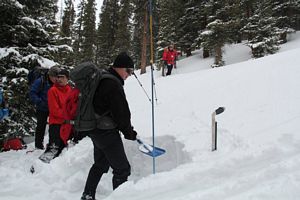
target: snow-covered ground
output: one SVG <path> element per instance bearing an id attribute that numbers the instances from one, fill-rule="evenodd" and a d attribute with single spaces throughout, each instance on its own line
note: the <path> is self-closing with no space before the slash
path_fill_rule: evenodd
<path id="1" fill-rule="evenodd" d="M 248 48 L 240 44 L 226 46 L 224 56 L 227 66 L 220 68 L 209 68 L 213 61 L 211 58 L 203 59 L 199 50 L 193 56 L 179 61 L 178 66 L 170 77 L 161 77 L 160 72 L 154 71 L 157 102 L 155 100 L 155 141 L 157 146 L 166 149 L 167 153 L 155 159 L 156 173 L 152 174 L 152 158 L 138 151 L 138 146 L 136 142 L 124 140 L 128 157 L 132 166 L 132 174 L 127 182 L 113 192 L 111 184 L 111 172 L 105 175 L 98 186 L 96 198 L 110 200 L 151 200 L 155 199 L 164 200 L 221 200 L 225 199 L 238 200 L 253 199 L 274 200 L 295 200 L 300 198 L 300 136 L 299 132 L 300 116 L 300 32 L 289 37 L 290 41 L 283 45 L 279 53 L 259 59 L 252 59 Z M 39 150 L 26 154 L 26 150 L 0 153 L 0 197 L 4 200 L 38 200 L 42 199 L 53 200 L 67 200 L 80 199 L 88 171 L 93 161 L 93 147 L 89 138 L 85 138 L 77 145 L 64 150 L 61 156 L 55 159 L 49 164 L 42 163 L 36 158 L 43 152 Z M 132 112 L 132 121 L 141 138 L 148 143 L 152 143 L 151 114 L 151 104 L 135 78 L 131 77 L 126 82 L 125 87 Z M 211 152 L 211 113 L 220 106 L 225 106 L 225 112 L 217 116 L 218 126 L 218 151 Z M 138 77 L 147 92 L 151 96 L 150 72 L 149 68 L 147 73 Z M 35 173 L 30 173 L 31 164 L 35 166 Z M 34 144 L 29 144 L 29 150 Z"/>

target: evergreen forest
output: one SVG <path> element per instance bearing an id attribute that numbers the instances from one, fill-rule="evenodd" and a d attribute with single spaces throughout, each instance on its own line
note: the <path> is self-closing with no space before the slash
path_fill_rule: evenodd
<path id="1" fill-rule="evenodd" d="M 100 14 L 96 17 L 96 0 L 80 0 L 76 6 L 73 0 L 63 0 L 65 5 L 60 17 L 58 11 L 58 0 L 0 0 L 0 63 L 1 85 L 10 113 L 10 117 L 0 122 L 0 145 L 10 135 L 33 135 L 36 124 L 34 108 L 30 102 L 28 95 L 29 86 L 27 78 L 28 72 L 37 66 L 48 67 L 58 64 L 72 68 L 82 61 L 91 61 L 101 68 L 109 68 L 118 52 L 126 51 L 133 57 L 136 69 L 141 69 L 141 73 L 146 73 L 146 67 L 150 62 L 150 45 L 154 45 L 154 63 L 158 65 L 164 48 L 171 44 L 184 56 L 191 56 L 196 49 L 202 49 L 203 58 L 214 57 L 214 62 L 210 67 L 220 67 L 227 64 L 222 55 L 224 44 L 243 43 L 248 46 L 253 58 L 257 58 L 276 53 L 282 43 L 286 43 L 288 35 L 300 29 L 300 0 L 151 0 L 104 0 L 101 9 Z M 95 20 L 99 17 L 99 23 Z"/>

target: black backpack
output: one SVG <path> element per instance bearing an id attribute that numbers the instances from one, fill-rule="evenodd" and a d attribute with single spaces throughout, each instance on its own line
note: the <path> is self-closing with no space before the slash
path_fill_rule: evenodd
<path id="1" fill-rule="evenodd" d="M 47 79 L 47 75 L 49 70 L 48 68 L 44 68 L 39 66 L 37 67 L 36 67 L 29 72 L 27 76 L 28 81 L 28 85 L 31 86 L 35 80 L 41 77 L 42 83 L 39 90 L 42 90 L 44 86 Z"/>
<path id="2" fill-rule="evenodd" d="M 102 129 L 112 129 L 117 127 L 115 123 L 108 112 L 100 116 L 95 113 L 93 105 L 93 100 L 95 92 L 101 80 L 105 78 L 109 78 L 115 80 L 121 84 L 120 80 L 116 77 L 105 70 L 99 68 L 91 62 L 84 62 L 75 67 L 70 73 L 70 79 L 75 83 L 75 87 L 79 89 L 80 92 L 78 96 L 78 102 L 76 111 L 76 115 L 75 119 L 70 123 L 74 125 L 75 130 L 79 132 L 84 131 L 89 131 L 93 130 L 97 128 Z"/>

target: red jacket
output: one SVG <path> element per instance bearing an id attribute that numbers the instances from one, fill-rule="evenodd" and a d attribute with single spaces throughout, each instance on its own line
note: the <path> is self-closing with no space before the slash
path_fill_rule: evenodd
<path id="1" fill-rule="evenodd" d="M 67 98 L 72 89 L 71 88 L 69 85 L 64 86 L 60 86 L 56 84 L 49 89 L 48 93 L 48 97 L 49 117 L 49 124 L 63 124 L 65 119 L 64 118 L 64 114 L 63 109 Z"/>
<path id="2" fill-rule="evenodd" d="M 167 61 L 167 64 L 171 64 L 174 65 L 177 55 L 177 54 L 176 50 L 171 50 L 171 52 L 168 48 L 168 50 L 164 50 L 163 56 L 163 60 Z"/>
<path id="3" fill-rule="evenodd" d="M 78 100 L 78 96 L 80 92 L 77 88 L 73 88 L 75 89 L 72 89 L 68 96 L 64 105 L 63 108 L 64 119 L 67 120 L 73 120 L 76 116 L 76 112 Z M 66 145 L 68 140 L 73 133 L 74 132 L 73 127 L 74 126 L 69 123 L 64 123 L 66 124 L 62 124 L 60 128 L 60 136 L 63 141 L 65 144 Z"/>

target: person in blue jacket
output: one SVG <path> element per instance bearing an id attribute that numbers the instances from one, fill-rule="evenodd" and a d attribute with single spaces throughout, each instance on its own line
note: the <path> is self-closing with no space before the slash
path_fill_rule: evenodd
<path id="1" fill-rule="evenodd" d="M 0 120 L 1 122 L 4 118 L 8 117 L 9 112 L 7 108 L 5 108 L 5 103 L 2 90 L 0 87 Z"/>
<path id="2" fill-rule="evenodd" d="M 35 106 L 36 107 L 36 111 L 37 125 L 35 133 L 35 148 L 38 149 L 44 149 L 44 144 L 43 144 L 46 126 L 49 113 L 48 106 L 48 99 L 47 95 L 48 91 L 52 85 L 56 82 L 58 71 L 59 73 L 60 68 L 56 66 L 52 66 L 49 70 L 46 76 L 44 77 L 42 76 L 34 81 L 31 86 L 29 96 L 30 94 L 30 99 Z"/>

